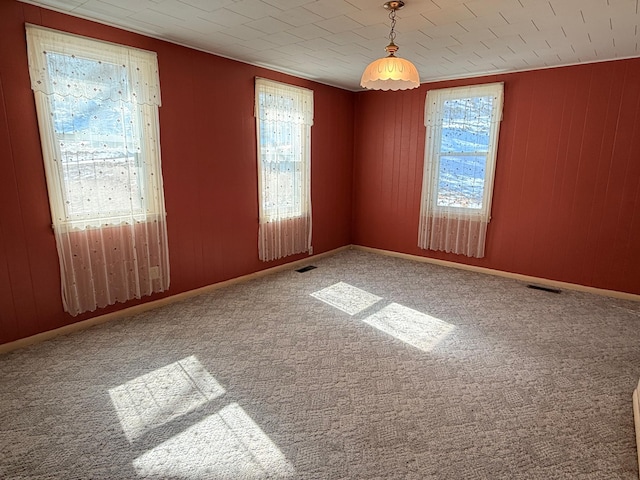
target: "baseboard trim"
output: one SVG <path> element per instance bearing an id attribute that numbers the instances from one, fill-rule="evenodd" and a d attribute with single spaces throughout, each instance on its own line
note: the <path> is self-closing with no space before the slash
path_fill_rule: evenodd
<path id="1" fill-rule="evenodd" d="M 290 270 L 302 265 L 310 263 L 317 259 L 333 255 L 341 251 L 350 249 L 352 245 L 346 245 L 332 250 L 256 272 L 184 292 L 160 299 L 144 303 L 106 314 L 95 317 L 14 341 L 0 345 L 0 354 L 2 354 L 49 340 L 59 336 L 74 333 L 97 325 L 144 312 L 222 288 L 279 272 L 285 270 Z"/>
<path id="2" fill-rule="evenodd" d="M 633 406 L 634 418 L 636 437 L 636 444 L 638 456 L 639 474 L 640 479 L 640 381 L 637 387 L 634 392 L 632 397 L 633 401 Z"/>
<path id="3" fill-rule="evenodd" d="M 565 282 L 552 280 L 543 278 L 491 269 L 487 268 L 442 260 L 375 248 L 357 245 L 353 245 L 354 249 L 400 258 L 454 268 L 492 275 L 513 279 L 524 282 L 547 286 L 562 289 L 578 291 L 622 299 L 636 301 L 640 301 L 640 295 L 625 292 L 603 289 Z"/>

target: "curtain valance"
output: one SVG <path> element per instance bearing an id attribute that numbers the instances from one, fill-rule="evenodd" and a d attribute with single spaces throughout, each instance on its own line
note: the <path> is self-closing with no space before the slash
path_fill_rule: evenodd
<path id="1" fill-rule="evenodd" d="M 427 95 L 424 119 L 424 126 L 429 127 L 442 126 L 443 123 L 448 124 L 460 123 L 461 119 L 464 120 L 464 125 L 472 125 L 476 123 L 489 124 L 499 123 L 502 119 L 503 95 L 497 94 L 493 83 L 485 86 L 467 86 L 436 90 L 430 90 Z M 484 103 L 485 109 L 479 107 L 483 99 L 487 99 Z M 450 101 L 456 101 L 455 109 L 450 105 Z M 460 99 L 474 100 L 474 102 L 461 102 Z M 495 112 L 499 112 L 499 115 L 491 115 Z"/>
<path id="2" fill-rule="evenodd" d="M 29 66 L 32 90 L 49 95 L 54 94 L 66 97 L 87 98 L 95 101 L 104 100 L 134 102 L 138 104 L 161 105 L 160 88 L 156 53 L 63 33 L 33 25 L 27 25 Z M 96 56 L 96 44 L 99 44 L 100 56 Z M 55 75 L 49 75 L 49 70 L 54 70 Z M 104 87 L 105 83 L 110 84 L 109 88 Z M 65 79 L 54 81 L 50 78 Z"/>
<path id="3" fill-rule="evenodd" d="M 313 125 L 313 91 L 299 87 L 296 87 L 260 78 L 256 78 L 256 105 L 255 114 L 261 121 L 274 122 L 284 122 L 301 125 Z"/>

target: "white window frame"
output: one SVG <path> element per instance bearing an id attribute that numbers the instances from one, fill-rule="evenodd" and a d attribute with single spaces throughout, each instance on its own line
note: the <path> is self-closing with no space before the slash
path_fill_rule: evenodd
<path id="1" fill-rule="evenodd" d="M 98 211 L 76 214 L 71 214 L 66 207 L 66 191 L 62 163 L 55 160 L 63 158 L 55 130 L 51 103 L 48 95 L 34 88 L 34 95 L 40 132 L 47 183 L 49 190 L 49 202 L 55 228 L 70 230 L 116 225 L 131 221 L 142 222 L 164 217 L 164 200 L 162 191 L 148 187 L 154 174 L 161 179 L 161 171 L 155 171 L 160 168 L 159 115 L 158 108 L 160 101 L 158 92 L 157 103 L 138 102 L 134 95 L 132 102 L 140 111 L 134 114 L 134 123 L 137 137 L 140 142 L 141 156 L 158 156 L 149 162 L 140 162 L 138 166 L 143 203 L 140 208 L 131 214 L 119 215 L 105 215 Z M 50 42 L 37 36 L 32 40 L 38 43 L 29 48 L 64 55 L 73 55 L 91 60 L 119 65 L 118 58 L 127 55 L 133 58 L 145 59 L 139 63 L 148 68 L 147 63 L 154 64 L 157 71 L 157 62 L 155 53 L 67 33 L 54 31 L 41 27 L 27 24 L 27 28 L 49 31 L 54 40 Z M 145 168 L 145 163 L 158 166 L 156 168 Z M 46 82 L 51 81 L 51 77 L 46 76 L 41 81 Z M 145 67 L 139 68 L 144 74 Z M 128 76 L 128 82 L 134 81 Z"/>
<path id="2" fill-rule="evenodd" d="M 311 215 L 311 200 L 310 196 L 311 184 L 311 128 L 313 120 L 313 91 L 308 89 L 261 78 L 256 78 L 255 92 L 256 130 L 258 165 L 258 194 L 260 219 L 261 223 L 305 217 Z M 266 204 L 265 193 L 262 188 L 264 171 L 263 170 L 264 155 L 261 136 L 262 126 L 260 111 L 260 96 L 268 89 L 276 90 L 279 95 L 286 96 L 291 95 L 296 97 L 305 96 L 311 111 L 307 112 L 297 111 L 298 116 L 304 116 L 312 119 L 306 123 L 292 122 L 294 128 L 299 128 L 302 141 L 302 156 L 291 161 L 301 164 L 303 181 L 307 183 L 302 188 L 301 196 L 299 205 L 294 205 L 290 213 L 283 213 L 282 208 L 269 209 Z"/>
<path id="3" fill-rule="evenodd" d="M 438 216 L 442 212 L 446 211 L 449 216 L 454 215 L 460 218 L 480 218 L 489 221 L 490 217 L 500 123 L 502 117 L 503 97 L 503 82 L 479 85 L 430 90 L 427 94 L 425 109 L 425 124 L 427 131 L 425 146 L 425 160 L 422 193 L 422 202 L 423 215 L 426 205 L 430 206 L 430 215 Z M 439 190 L 440 158 L 444 156 L 482 156 L 482 152 L 467 153 L 449 152 L 441 152 L 442 138 L 442 122 L 437 119 L 438 113 L 443 111 L 445 101 L 456 99 L 493 96 L 492 117 L 488 150 L 486 154 L 483 196 L 481 208 L 450 206 L 439 206 L 437 201 Z"/>

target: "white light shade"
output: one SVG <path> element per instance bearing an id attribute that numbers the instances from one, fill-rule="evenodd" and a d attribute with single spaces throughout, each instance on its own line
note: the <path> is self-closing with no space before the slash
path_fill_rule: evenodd
<path id="1" fill-rule="evenodd" d="M 403 90 L 417 88 L 420 84 L 419 75 L 415 66 L 408 60 L 391 55 L 374 61 L 367 66 L 361 78 L 361 86 L 368 89 L 379 90 Z"/>

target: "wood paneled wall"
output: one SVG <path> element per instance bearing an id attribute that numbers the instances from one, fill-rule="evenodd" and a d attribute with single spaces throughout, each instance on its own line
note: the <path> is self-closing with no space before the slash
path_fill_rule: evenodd
<path id="1" fill-rule="evenodd" d="M 314 254 L 351 244 L 351 194 L 353 162 L 353 93 L 222 58 L 11 0 L 5 0 L 0 3 L 0 308 L 0 344 L 39 333 L 128 306 L 197 288 L 305 257 L 300 255 L 269 263 L 259 262 L 257 248 L 258 219 L 257 168 L 253 108 L 255 75 L 313 89 L 315 97 L 315 120 L 312 129 L 312 193 Z M 171 287 L 167 293 L 102 309 L 73 318 L 62 311 L 58 260 L 52 229 L 34 103 L 27 66 L 25 22 L 155 51 L 158 55 L 163 104 L 160 110 L 161 145 L 171 269 Z"/>
<path id="2" fill-rule="evenodd" d="M 640 87 L 640 58 L 421 85 L 417 90 L 393 93 L 385 92 L 357 93 L 356 103 L 354 195 L 354 243 L 362 245 L 590 286 L 640 294 Z M 486 257 L 479 259 L 418 249 L 417 237 L 425 143 L 424 102 L 428 89 L 497 81 L 505 82 L 504 111 L 500 134 L 491 223 L 488 227 Z"/>

